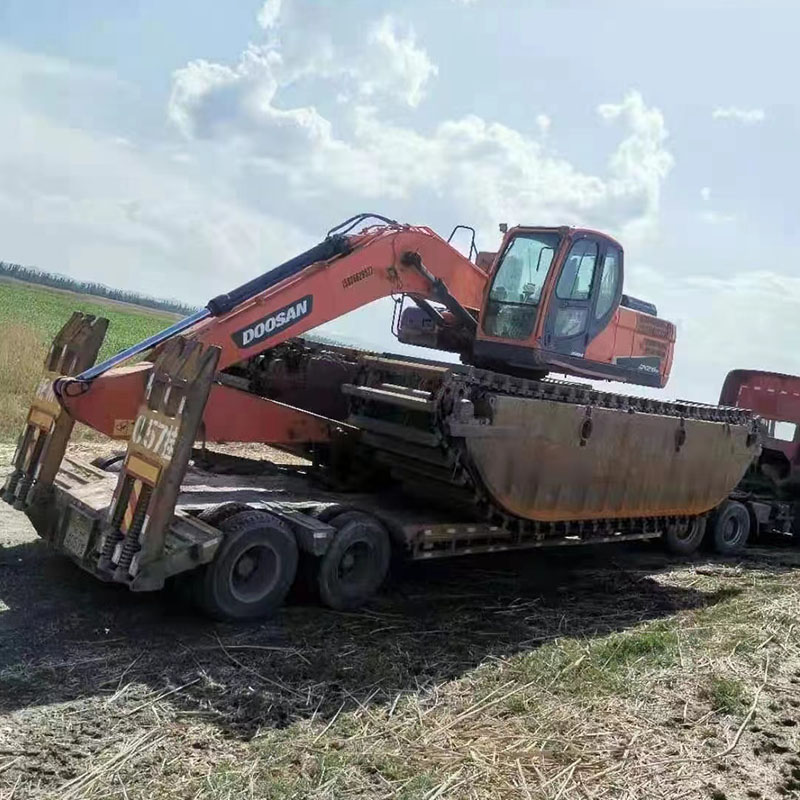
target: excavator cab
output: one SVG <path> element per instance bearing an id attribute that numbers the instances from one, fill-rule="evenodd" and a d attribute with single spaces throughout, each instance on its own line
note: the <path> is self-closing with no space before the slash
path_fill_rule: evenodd
<path id="1" fill-rule="evenodd" d="M 668 379 L 676 333 L 673 324 L 657 317 L 656 307 L 623 294 L 624 253 L 620 244 L 605 234 L 585 229 L 516 227 L 508 230 L 491 270 L 471 356 L 473 364 L 490 369 L 503 368 L 535 377 L 554 371 L 595 378 L 663 387 Z"/>

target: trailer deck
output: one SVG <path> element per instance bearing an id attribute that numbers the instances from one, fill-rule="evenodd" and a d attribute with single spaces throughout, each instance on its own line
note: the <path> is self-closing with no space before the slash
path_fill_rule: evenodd
<path id="1" fill-rule="evenodd" d="M 294 467 L 227 457 L 223 475 L 208 463 L 208 453 L 198 454 L 187 469 L 157 569 L 134 570 L 127 583 L 134 592 L 161 588 L 165 579 L 211 561 L 222 539 L 222 532 L 202 519 L 202 513 L 227 502 L 269 512 L 292 527 L 301 550 L 317 557 L 325 552 L 337 529 L 325 521 L 334 511 L 355 510 L 374 515 L 387 527 L 400 557 L 416 560 L 546 546 L 566 546 L 586 543 L 580 536 L 544 537 L 520 541 L 513 531 L 472 518 L 466 512 L 459 518 L 448 511 L 410 499 L 400 491 L 374 493 L 337 491 L 326 487 L 310 465 Z M 115 580 L 114 574 L 98 566 L 103 547 L 101 528 L 112 506 L 118 473 L 103 470 L 80 459 L 66 455 L 54 482 L 54 504 L 58 520 L 43 531 L 51 545 L 85 570 L 105 581 Z M 652 530 L 594 537 L 593 543 L 657 538 L 661 532 Z M 242 467 L 240 474 L 235 474 L 237 459 Z"/>

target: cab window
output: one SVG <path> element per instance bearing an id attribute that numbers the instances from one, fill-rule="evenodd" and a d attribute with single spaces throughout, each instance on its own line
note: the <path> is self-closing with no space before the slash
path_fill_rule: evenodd
<path id="1" fill-rule="evenodd" d="M 604 257 L 595 313 L 595 319 L 602 319 L 611 309 L 617 294 L 620 277 L 621 254 L 618 248 L 609 246 Z"/>
<path id="2" fill-rule="evenodd" d="M 598 254 L 598 243 L 584 239 L 576 242 L 572 247 L 563 266 L 556 290 L 556 294 L 559 299 L 572 300 L 588 300 L 591 294 L 592 286 Z"/>
<path id="3" fill-rule="evenodd" d="M 484 329 L 487 334 L 503 338 L 526 339 L 533 333 L 543 285 L 561 238 L 557 233 L 542 233 L 517 234 L 506 249 L 495 273 L 489 294 Z"/>

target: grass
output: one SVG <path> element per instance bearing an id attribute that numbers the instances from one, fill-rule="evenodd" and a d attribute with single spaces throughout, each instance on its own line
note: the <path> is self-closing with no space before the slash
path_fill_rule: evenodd
<path id="1" fill-rule="evenodd" d="M 745 708 L 746 700 L 746 693 L 744 685 L 741 680 L 718 675 L 712 675 L 709 680 L 708 687 L 703 693 L 716 711 L 733 715 L 740 713 Z"/>
<path id="2" fill-rule="evenodd" d="M 95 613 L 70 634 L 83 645 L 45 657 L 38 649 L 0 676 L 9 697 L 30 696 L 30 708 L 0 720 L 0 751 L 4 724 L 8 724 L 11 757 L 26 759 L 0 773 L 0 796 L 21 781 L 15 797 L 55 796 L 78 775 L 84 798 L 193 798 L 207 800 L 283 798 L 440 800 L 444 798 L 564 800 L 571 798 L 745 798 L 753 787 L 770 797 L 792 792 L 800 717 L 800 639 L 795 631 L 800 609 L 800 585 L 793 569 L 800 565 L 797 555 L 743 555 L 739 561 L 750 566 L 678 564 L 647 551 L 622 561 L 565 570 L 550 588 L 541 584 L 549 569 L 527 583 L 535 559 L 484 574 L 465 563 L 449 573 L 423 572 L 364 610 L 347 615 L 291 606 L 277 620 L 253 626 L 183 626 L 155 611 L 148 617 L 140 606 L 127 613 L 127 595 L 109 607 L 119 637 L 133 617 L 138 625 L 113 646 L 93 636 Z M 79 737 L 69 771 L 44 778 L 31 767 L 46 759 L 23 733 L 34 723 L 49 736 Z M 65 678 L 72 683 L 66 696 L 53 686 Z M 11 700 L 10 711 L 29 705 Z"/>
<path id="3" fill-rule="evenodd" d="M 714 785 L 729 769 L 729 761 L 714 756 L 728 749 L 759 686 L 766 685 L 765 673 L 781 687 L 796 673 L 798 649 L 782 604 L 798 600 L 792 575 L 764 577 L 764 592 L 756 584 L 737 594 L 721 583 L 708 593 L 710 605 L 600 636 L 564 636 L 523 653 L 489 661 L 447 685 L 409 695 L 391 707 L 362 705 L 327 722 L 298 722 L 283 730 L 266 730 L 250 743 L 250 769 L 225 770 L 225 792 L 209 791 L 197 784 L 190 787 L 201 797 L 398 797 L 420 800 L 442 797 L 469 798 L 671 797 L 683 785 L 685 797 L 727 797 L 729 777 Z M 736 649 L 738 636 L 767 641 L 767 649 Z M 734 754 L 744 774 L 749 768 L 743 745 Z M 722 675 L 720 666 L 736 669 L 737 677 Z M 697 580 L 684 573 L 678 580 Z"/>
<path id="4" fill-rule="evenodd" d="M 106 317 L 110 320 L 109 328 L 99 359 L 104 358 L 162 329 L 176 319 L 168 314 L 107 301 L 96 300 L 86 296 L 10 281 L 0 281 L 0 324 L 3 334 L 0 344 L 0 438 L 11 438 L 17 435 L 28 408 L 32 392 L 42 371 L 42 363 L 51 340 L 73 311 L 78 310 Z"/>

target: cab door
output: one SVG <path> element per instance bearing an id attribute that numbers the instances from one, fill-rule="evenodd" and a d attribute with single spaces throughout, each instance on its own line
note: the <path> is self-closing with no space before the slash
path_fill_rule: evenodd
<path id="1" fill-rule="evenodd" d="M 580 234 L 573 241 L 564 261 L 550 301 L 544 331 L 543 345 L 545 349 L 574 358 L 583 358 L 590 341 L 606 327 L 619 301 L 622 283 L 622 253 L 620 248 L 603 237 L 591 234 Z"/>

